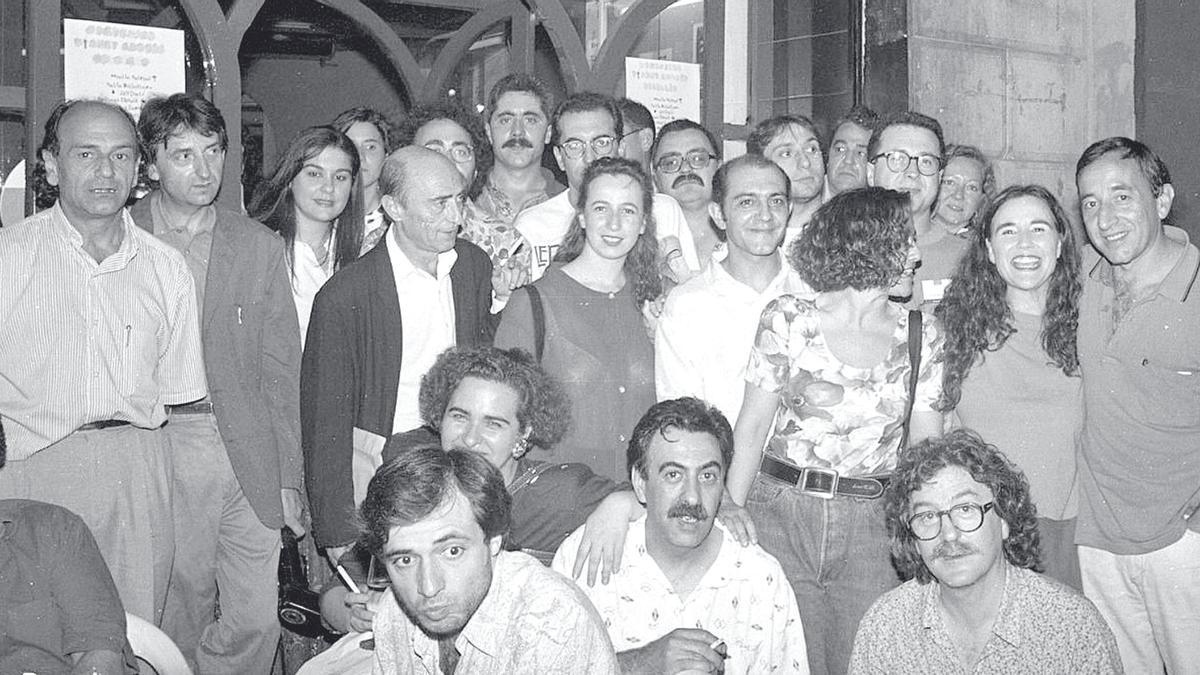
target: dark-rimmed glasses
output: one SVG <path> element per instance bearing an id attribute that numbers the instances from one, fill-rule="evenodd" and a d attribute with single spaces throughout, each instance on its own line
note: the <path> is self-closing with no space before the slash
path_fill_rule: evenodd
<path id="1" fill-rule="evenodd" d="M 944 510 L 936 511 L 922 511 L 911 516 L 908 521 L 908 527 L 916 539 L 923 541 L 934 540 L 941 533 L 943 516 L 948 516 L 952 525 L 960 532 L 967 533 L 976 531 L 982 526 L 986 512 L 994 508 L 994 502 L 989 502 L 983 505 L 971 503 L 958 504 Z"/>
<path id="2" fill-rule="evenodd" d="M 882 157 L 886 159 L 886 167 L 894 173 L 905 173 L 915 160 L 918 171 L 923 176 L 933 176 L 942 168 L 942 159 L 938 155 L 924 154 L 913 156 L 902 150 L 896 150 L 877 154 L 869 159 L 872 164 Z"/>
<path id="3" fill-rule="evenodd" d="M 716 156 L 711 153 L 703 151 L 694 151 L 683 155 L 672 155 L 661 158 L 654 166 L 659 171 L 663 173 L 675 173 L 681 170 L 685 162 L 692 170 L 699 170 L 707 167 Z"/>

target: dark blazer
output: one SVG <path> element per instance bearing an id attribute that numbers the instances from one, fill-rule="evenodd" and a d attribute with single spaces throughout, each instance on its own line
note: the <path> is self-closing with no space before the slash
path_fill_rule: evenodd
<path id="1" fill-rule="evenodd" d="M 258 222 L 218 205 L 201 315 L 201 333 L 206 375 L 218 428 L 239 484 L 259 519 L 272 530 L 283 527 L 280 488 L 303 489 L 303 465 L 300 447 L 299 401 L 300 344 L 298 322 L 285 260 L 283 238 Z M 153 233 L 150 199 L 144 198 L 129 209 L 137 225 Z"/>
<path id="2" fill-rule="evenodd" d="M 391 435 L 402 356 L 402 319 L 387 244 L 383 241 L 359 260 L 336 273 L 316 295 L 304 350 L 301 383 L 301 409 L 304 461 L 315 541 L 321 548 L 352 543 L 357 537 L 352 473 L 353 429 L 357 427 L 386 438 Z M 491 345 L 496 319 L 490 314 L 492 265 L 487 255 L 475 245 L 460 239 L 455 246 L 458 257 L 450 273 L 455 312 L 457 346 Z M 418 331 L 424 317 L 404 317 Z"/>

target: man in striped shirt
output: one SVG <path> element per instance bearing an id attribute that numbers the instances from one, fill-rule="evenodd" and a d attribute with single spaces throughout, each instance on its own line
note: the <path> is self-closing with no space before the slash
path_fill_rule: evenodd
<path id="1" fill-rule="evenodd" d="M 138 148 L 133 121 L 118 107 L 94 101 L 66 101 L 49 118 L 39 154 L 47 183 L 59 193 L 56 205 L 0 232 L 0 416 L 8 437 L 8 462 L 0 471 L 0 498 L 36 499 L 62 505 L 82 517 L 92 531 L 112 573 L 126 610 L 154 622 L 160 618 L 174 552 L 169 485 L 171 467 L 159 430 L 166 419 L 167 406 L 203 399 L 207 388 L 202 364 L 194 283 L 181 255 L 134 225 L 124 208 L 138 168 Z"/>

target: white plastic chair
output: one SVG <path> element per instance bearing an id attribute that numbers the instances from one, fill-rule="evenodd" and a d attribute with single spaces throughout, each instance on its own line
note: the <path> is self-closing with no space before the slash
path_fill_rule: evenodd
<path id="1" fill-rule="evenodd" d="M 194 675 L 178 647 L 163 631 L 142 618 L 126 613 L 127 627 L 127 638 L 136 657 L 152 668 L 159 675 Z"/>

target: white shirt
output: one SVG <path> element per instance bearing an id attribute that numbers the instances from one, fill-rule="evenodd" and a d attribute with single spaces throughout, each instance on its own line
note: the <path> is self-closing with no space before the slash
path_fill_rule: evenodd
<path id="1" fill-rule="evenodd" d="M 771 300 L 785 293 L 811 298 L 813 292 L 785 260 L 781 260 L 781 270 L 762 293 L 733 278 L 720 263 L 711 264 L 699 274 L 675 289 L 669 294 L 657 325 L 655 344 L 655 369 L 657 398 L 661 401 L 686 396 L 695 396 L 707 401 L 722 411 L 733 426 L 736 422 L 744 394 L 746 367 L 762 311 Z"/>
<path id="2" fill-rule="evenodd" d="M 514 226 L 526 239 L 532 248 L 531 281 L 539 279 L 545 272 L 567 233 L 577 212 L 570 201 L 570 190 L 565 190 L 552 198 L 523 210 L 515 219 Z M 671 196 L 655 192 L 653 206 L 657 238 L 660 242 L 669 237 L 675 237 L 682 249 L 685 260 L 692 271 L 699 270 L 701 266 L 696 254 L 692 235 L 681 207 Z"/>
<path id="3" fill-rule="evenodd" d="M 421 379 L 442 352 L 455 344 L 456 320 L 450 271 L 457 259 L 457 253 L 453 250 L 438 254 L 435 277 L 416 267 L 399 247 L 394 236 L 386 236 L 386 243 L 394 277 L 403 324 L 402 335 L 402 356 L 393 426 L 393 434 L 421 427 L 418 398 Z"/>
<path id="4" fill-rule="evenodd" d="M 298 317 L 302 350 L 305 343 L 315 295 L 332 275 L 336 253 L 336 228 L 331 232 L 324 266 L 319 262 L 315 253 L 309 245 L 296 238 L 293 242 L 293 263 L 291 278 L 292 293 Z"/>
<path id="5" fill-rule="evenodd" d="M 778 561 L 758 546 L 741 547 L 718 522 L 709 536 L 724 537 L 718 555 L 696 586 L 687 596 L 679 596 L 646 548 L 646 516 L 630 524 L 623 551 L 621 568 L 606 584 L 577 584 L 601 615 L 617 654 L 642 647 L 678 628 L 703 628 L 726 642 L 729 656 L 725 663 L 725 675 L 780 673 L 805 674 L 809 673 L 803 626 L 792 589 Z M 583 532 L 582 527 L 565 540 L 556 555 L 551 568 L 569 577 Z"/>

